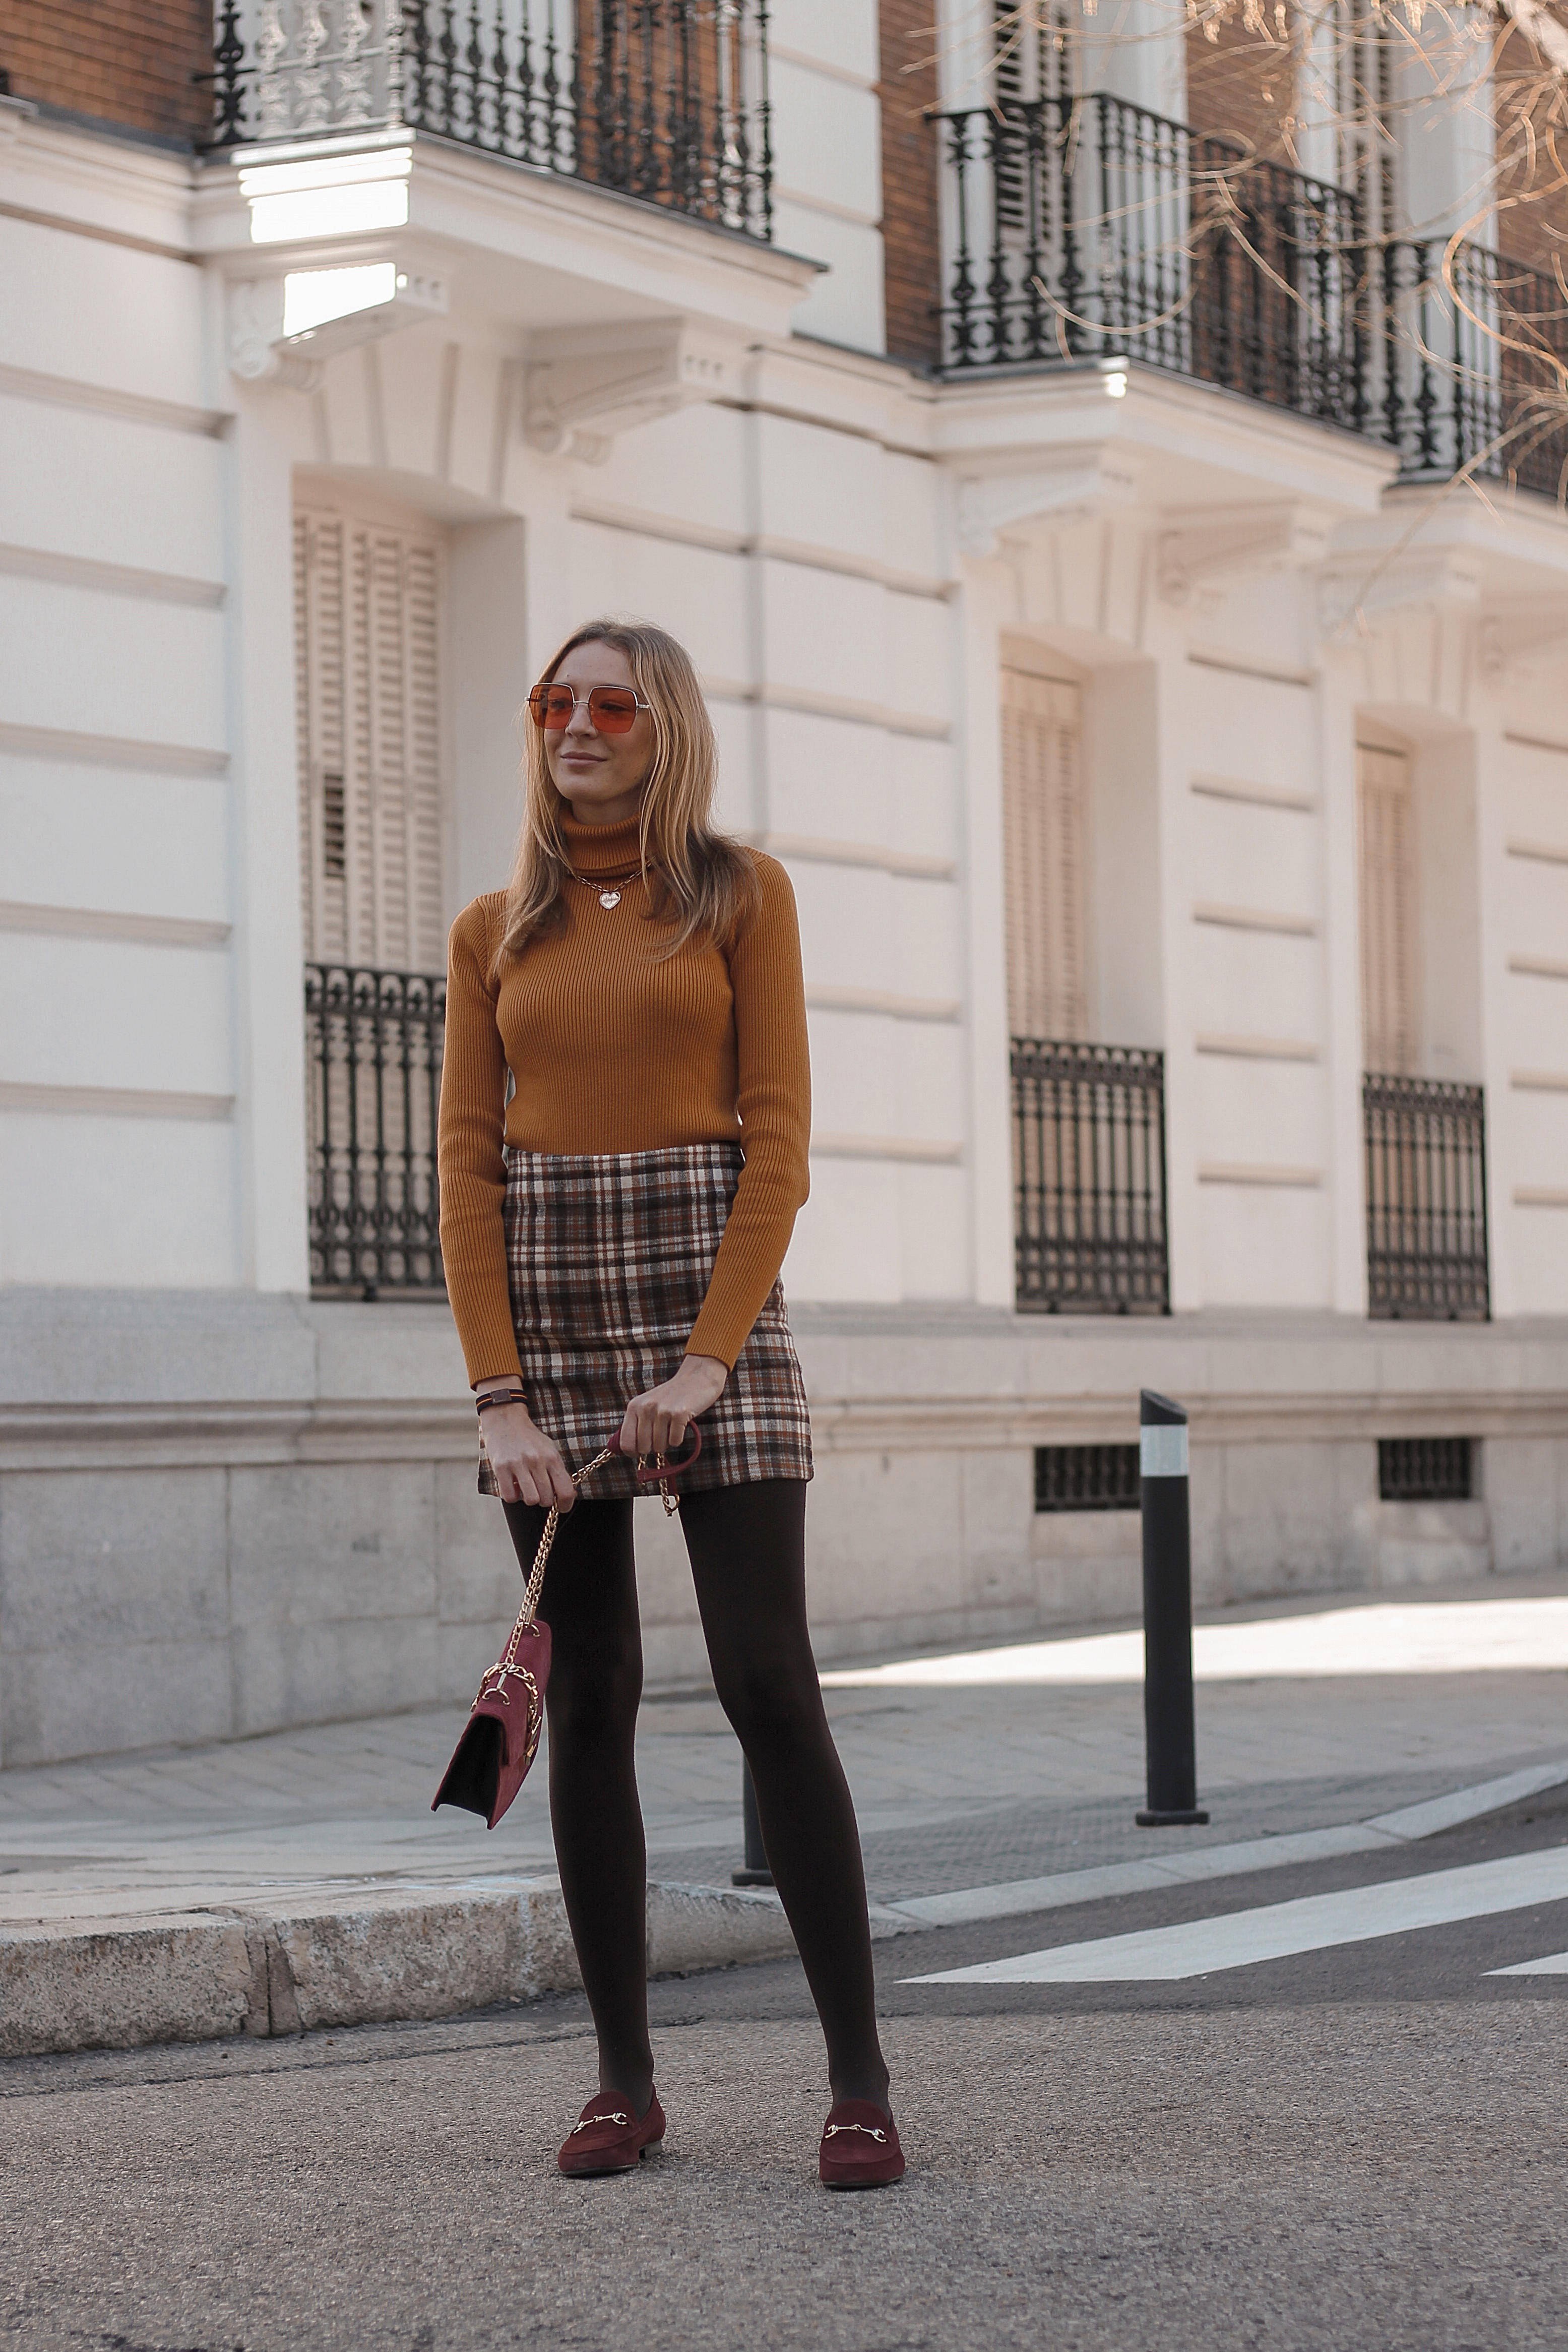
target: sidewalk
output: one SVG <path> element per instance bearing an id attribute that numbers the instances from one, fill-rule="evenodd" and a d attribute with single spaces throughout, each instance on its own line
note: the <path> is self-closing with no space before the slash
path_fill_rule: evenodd
<path id="1" fill-rule="evenodd" d="M 448 1707 L 209 1747 L 0 1774 L 0 2050 L 222 2031 L 275 2032 L 363 2014 L 416 2014 L 538 1992 L 570 1979 L 570 1954 L 553 1874 L 544 1758 L 494 1835 L 472 1816 L 428 1809 L 463 1712 Z M 1200 1790 L 1213 1815 L 1208 1828 L 1154 1833 L 1134 1826 L 1144 1770 L 1140 1638 L 1133 1629 L 825 1674 L 828 1704 L 860 1811 L 872 1899 L 877 1906 L 1143 1860 L 1175 1839 L 1185 1853 L 1363 1821 L 1568 1754 L 1568 1579 L 1559 1577 L 1232 1610 L 1199 1628 L 1196 1642 Z M 773 1898 L 734 1894 L 728 1875 L 740 1860 L 739 1750 L 712 1695 L 653 1693 L 642 1713 L 638 1765 L 649 1833 L 651 1960 L 667 1971 L 779 1951 L 789 1940 Z M 169 1983 L 145 2015 L 146 1984 L 186 1969 L 204 1982 L 216 1969 L 227 1990 L 184 2015 Z M 40 1968 L 65 1962 L 69 1949 L 69 2015 L 41 2026 Z M 119 1969 L 117 1995 L 93 1991 Z"/>

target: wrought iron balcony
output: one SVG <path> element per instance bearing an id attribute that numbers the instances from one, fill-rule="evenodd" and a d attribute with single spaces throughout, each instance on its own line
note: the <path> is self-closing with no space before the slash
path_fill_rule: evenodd
<path id="1" fill-rule="evenodd" d="M 214 146 L 315 139 L 400 125 L 546 172 L 567 175 L 761 238 L 771 236 L 769 119 L 767 73 L 768 0 L 224 0 L 215 14 Z"/>
<path id="2" fill-rule="evenodd" d="M 1106 1045 L 1013 1038 L 1011 1055 L 1013 1105 L 1017 1305 L 1023 1310 L 1126 1315 L 1168 1313 L 1162 1053 Z"/>
<path id="3" fill-rule="evenodd" d="M 311 1290 L 315 1295 L 371 1299 L 389 1294 L 442 1295 L 445 1289 L 439 1243 L 435 1145 L 445 1005 L 445 981 L 441 978 L 310 963 L 305 970 Z"/>
<path id="4" fill-rule="evenodd" d="M 1401 478 L 1446 478 L 1465 468 L 1558 496 L 1568 460 L 1568 302 L 1553 281 L 1472 245 L 1367 240 L 1356 197 L 1343 188 L 1253 157 L 1236 142 L 1207 136 L 1105 93 L 1062 95 L 942 116 L 947 248 L 941 310 L 944 369 L 953 377 L 1121 355 L 1385 443 L 1399 453 Z"/>
<path id="5" fill-rule="evenodd" d="M 1369 1074 L 1364 1077 L 1369 1313 L 1375 1319 L 1485 1320 L 1490 1315 L 1483 1090 L 1480 1087 L 1389 1075 Z"/>

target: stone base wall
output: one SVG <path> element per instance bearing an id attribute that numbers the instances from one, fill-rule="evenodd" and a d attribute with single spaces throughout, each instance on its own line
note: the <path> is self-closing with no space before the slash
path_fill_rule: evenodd
<path id="1" fill-rule="evenodd" d="M 161 1295 L 16 1292 L 0 1305 L 0 1760 L 14 1766 L 256 1732 L 469 1697 L 516 1609 L 519 1579 L 497 1506 L 475 1491 L 473 1417 L 449 1320 L 441 1309 Z M 812 1621 L 823 1661 L 1136 1616 L 1141 1601 L 1136 1512 L 1036 1515 L 1031 1505 L 1034 1444 L 1134 1440 L 1141 1383 L 1179 1397 L 1192 1412 L 1193 1559 L 1197 1601 L 1379 1589 L 1568 1566 L 1568 1331 L 1343 1326 L 1323 1318 L 1176 1318 L 1157 1324 L 1058 1323 L 975 1313 L 838 1314 L 801 1309 L 794 1318 L 813 1406 L 817 1464 L 809 1518 Z M 679 1529 L 652 1500 L 637 1512 L 639 1570 L 650 1681 L 698 1681 L 706 1665 Z M 1461 1434 L 1480 1440 L 1480 1495 L 1466 1504 L 1390 1504 L 1377 1500 L 1376 1437 Z"/>

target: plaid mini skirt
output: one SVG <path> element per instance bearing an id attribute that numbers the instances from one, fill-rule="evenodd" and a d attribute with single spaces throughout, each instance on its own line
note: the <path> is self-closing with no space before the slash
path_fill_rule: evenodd
<path id="1" fill-rule="evenodd" d="M 592 1460 L 618 1429 L 629 1400 L 673 1376 L 703 1305 L 745 1159 L 739 1143 L 709 1142 L 621 1154 L 546 1154 L 507 1146 L 505 1219 L 511 1311 L 529 1412 L 575 1472 Z M 812 1475 L 809 1410 L 779 1284 L 776 1281 L 716 1403 L 697 1418 L 703 1452 L 678 1486 L 688 1492 L 773 1478 L 809 1479 Z M 637 1486 L 632 1464 L 617 1456 L 584 1484 L 585 1498 L 601 1499 L 657 1490 Z M 481 1442 L 478 1489 L 492 1496 L 498 1491 Z"/>

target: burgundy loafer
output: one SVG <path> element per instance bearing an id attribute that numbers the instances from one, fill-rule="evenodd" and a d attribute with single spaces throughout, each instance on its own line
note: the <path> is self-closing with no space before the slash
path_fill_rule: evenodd
<path id="1" fill-rule="evenodd" d="M 639 2119 L 631 2102 L 613 2093 L 600 2092 L 587 2105 L 559 2152 L 558 2162 L 560 2172 L 572 2177 L 589 2177 L 633 2170 L 647 2149 L 664 2139 L 667 2121 L 655 2094 L 644 2116 Z"/>
<path id="2" fill-rule="evenodd" d="M 899 2180 L 905 2171 L 905 2162 L 893 2118 L 869 2101 L 850 2099 L 834 2104 L 822 2134 L 819 2162 L 820 2179 L 827 2188 L 845 2189 L 878 2187 Z"/>

